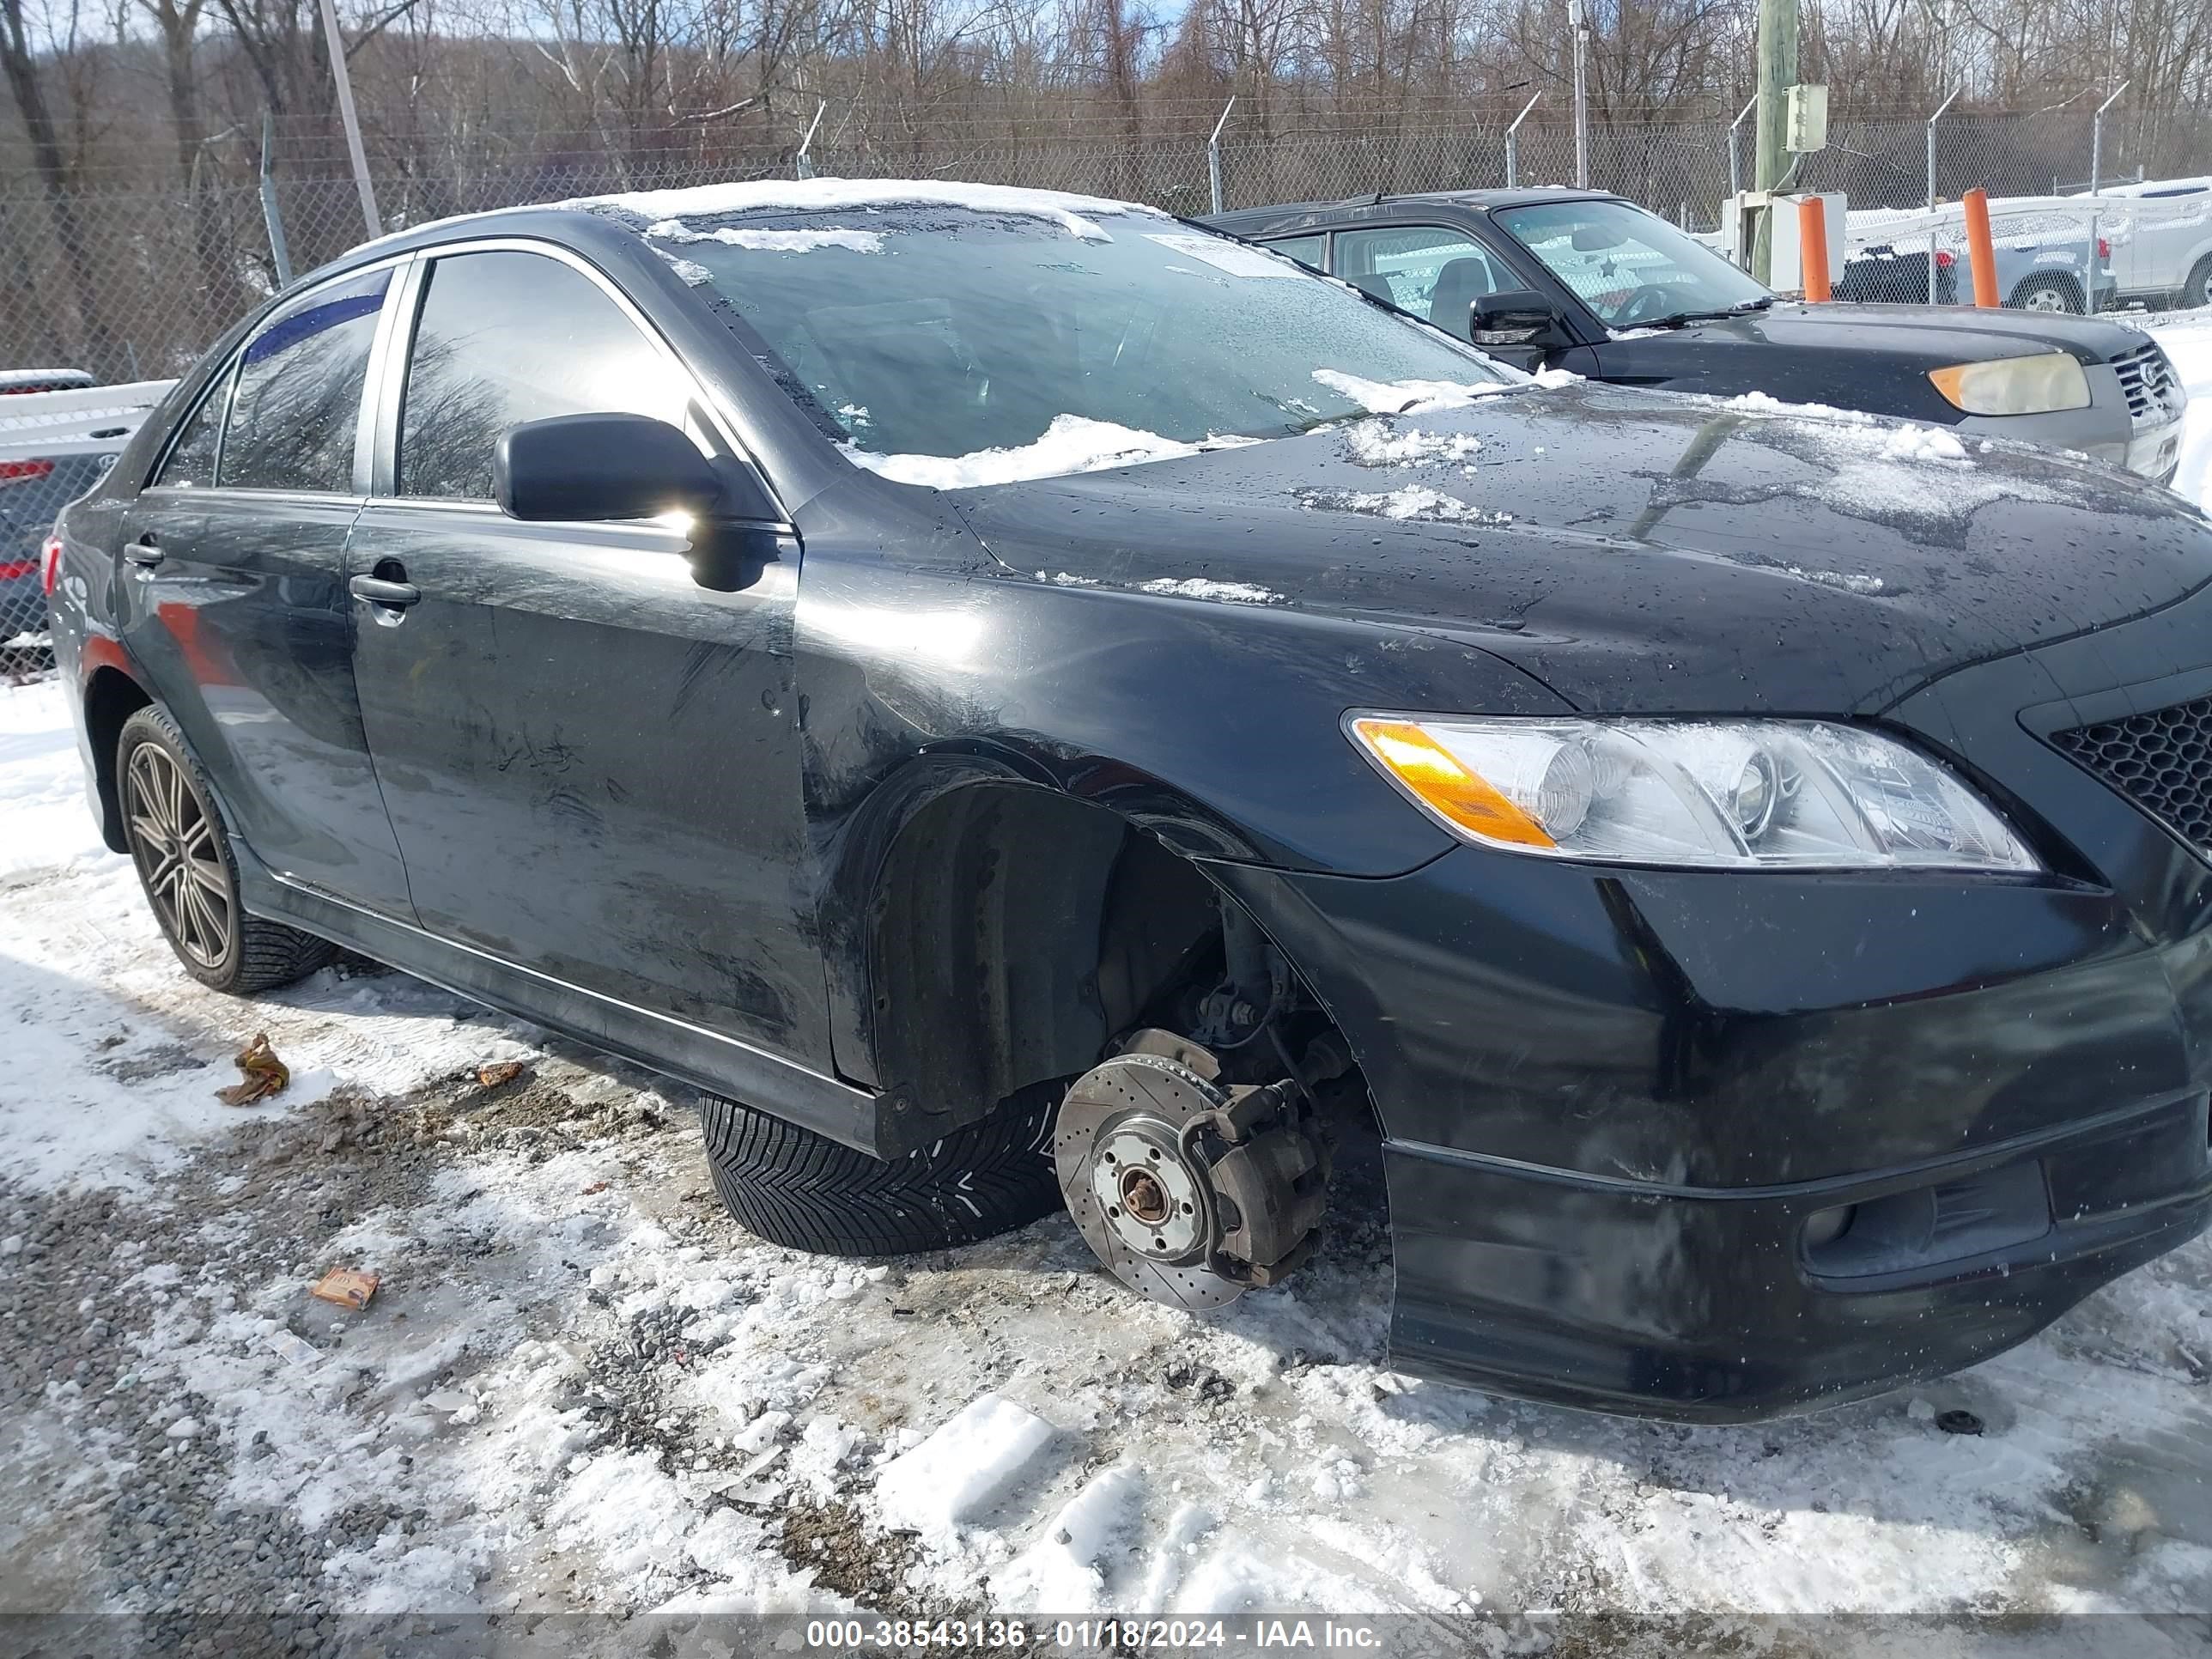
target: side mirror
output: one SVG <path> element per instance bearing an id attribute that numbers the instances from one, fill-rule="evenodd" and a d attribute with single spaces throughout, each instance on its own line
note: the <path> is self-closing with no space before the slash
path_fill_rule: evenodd
<path id="1" fill-rule="evenodd" d="M 1534 290 L 1503 290 L 1477 297 L 1470 307 L 1469 340 L 1477 346 L 1534 348 L 1543 351 L 1571 343 L 1561 319 L 1549 301 Z"/>
<path id="2" fill-rule="evenodd" d="M 595 522 L 645 519 L 675 511 L 694 515 L 690 562 L 699 586 L 717 592 L 740 592 L 759 579 L 764 567 L 778 559 L 780 510 L 750 468 L 737 462 L 718 466 L 702 456 L 683 432 L 666 422 L 631 413 L 586 413 L 520 423 L 504 432 L 495 448 L 495 495 L 501 511 L 520 521 Z"/>
<path id="3" fill-rule="evenodd" d="M 583 414 L 522 422 L 503 432 L 495 450 L 495 497 L 504 514 L 524 521 L 605 521 L 648 518 L 675 510 L 707 517 L 722 508 L 725 491 L 720 476 L 685 435 L 668 422 L 641 416 L 612 412 Z"/>

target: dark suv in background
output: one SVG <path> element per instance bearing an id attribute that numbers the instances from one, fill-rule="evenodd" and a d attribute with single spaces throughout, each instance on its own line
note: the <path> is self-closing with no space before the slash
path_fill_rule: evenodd
<path id="1" fill-rule="evenodd" d="M 1601 192 L 1547 189 L 1469 191 L 1261 208 L 1218 216 L 1206 222 L 1299 259 L 1522 368 L 1556 367 L 1614 384 L 1725 396 L 1761 393 L 1785 401 L 1826 404 L 2077 452 L 2166 483 L 2178 466 L 2185 393 L 2160 348 L 2143 332 L 2115 321 L 2029 312 L 1888 304 L 1806 304 L 1783 299 L 1694 237 L 1626 199 Z M 1901 297 L 1900 284 L 1871 272 L 1859 288 L 1868 296 Z M 1925 257 L 1899 266 L 1925 288 Z"/>

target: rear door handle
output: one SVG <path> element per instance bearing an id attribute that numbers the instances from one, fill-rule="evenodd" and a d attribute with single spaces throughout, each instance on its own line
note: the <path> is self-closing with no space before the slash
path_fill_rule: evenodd
<path id="1" fill-rule="evenodd" d="M 160 565 L 166 557 L 165 552 L 149 538 L 125 544 L 123 550 L 125 559 L 134 565 L 149 568 Z"/>
<path id="2" fill-rule="evenodd" d="M 420 588 L 410 583 L 386 580 L 369 575 L 355 575 L 349 579 L 349 590 L 354 596 L 374 605 L 393 608 L 404 608 L 416 604 L 421 598 Z"/>

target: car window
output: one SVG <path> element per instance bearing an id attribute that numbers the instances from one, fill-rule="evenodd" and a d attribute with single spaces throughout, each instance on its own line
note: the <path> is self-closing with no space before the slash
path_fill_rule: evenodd
<path id="1" fill-rule="evenodd" d="M 184 425 L 154 481 L 155 487 L 186 488 L 211 486 L 215 481 L 222 413 L 227 402 L 234 365 L 226 365 Z"/>
<path id="2" fill-rule="evenodd" d="M 551 258 L 522 252 L 490 251 L 448 256 L 432 264 L 411 348 L 402 404 L 397 484 L 400 495 L 464 500 L 491 500 L 495 445 L 507 427 L 542 418 L 590 412 L 632 412 L 686 425 L 689 390 L 672 364 L 606 293 L 575 268 Z"/>
<path id="3" fill-rule="evenodd" d="M 1292 258 L 1314 270 L 1320 270 L 1323 265 L 1326 238 L 1323 234 L 1268 240 L 1265 245 L 1274 252 Z"/>
<path id="4" fill-rule="evenodd" d="M 1433 226 L 1337 232 L 1335 274 L 1403 308 L 1462 336 L 1467 331 L 1468 307 L 1474 298 L 1514 284 L 1501 283 L 1488 254 L 1462 230 Z M 1449 316 L 1436 316 L 1440 296 Z"/>
<path id="5" fill-rule="evenodd" d="M 281 310 L 249 342 L 241 356 L 220 459 L 219 481 L 224 487 L 342 493 L 351 492 L 359 408 L 377 319 L 392 274 L 388 267 L 316 289 Z"/>
<path id="6" fill-rule="evenodd" d="M 1768 290 L 1718 254 L 1658 216 L 1624 202 L 1601 199 L 1551 203 L 1497 210 L 1492 222 L 1511 234 L 1609 326 L 1627 327 L 1719 313 L 1771 300 Z"/>
<path id="7" fill-rule="evenodd" d="M 1105 452 L 1132 454 L 1293 433 L 1427 394 L 1401 384 L 1482 387 L 1520 380 L 1516 373 L 1354 298 L 1293 260 L 1151 213 L 1111 210 L 934 209 L 892 201 L 876 208 L 634 216 L 637 228 L 695 289 L 704 289 L 747 326 L 747 349 L 769 351 L 777 379 L 866 465 L 875 457 L 975 457 L 1012 450 L 1076 471 Z M 924 468 L 882 469 L 916 482 Z"/>

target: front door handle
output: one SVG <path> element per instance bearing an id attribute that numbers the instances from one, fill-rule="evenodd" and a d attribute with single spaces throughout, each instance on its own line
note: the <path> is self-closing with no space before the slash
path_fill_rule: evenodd
<path id="1" fill-rule="evenodd" d="M 123 550 L 124 556 L 128 562 L 138 567 L 149 568 L 160 565 L 166 557 L 165 552 L 149 537 L 125 544 Z"/>
<path id="2" fill-rule="evenodd" d="M 392 608 L 403 608 L 415 605 L 421 598 L 420 589 L 412 583 L 387 580 L 370 575 L 356 575 L 349 579 L 349 590 L 354 596 L 374 605 Z"/>

